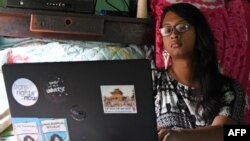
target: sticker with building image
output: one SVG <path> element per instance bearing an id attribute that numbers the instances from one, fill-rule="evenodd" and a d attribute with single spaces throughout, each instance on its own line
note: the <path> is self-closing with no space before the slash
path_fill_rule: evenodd
<path id="1" fill-rule="evenodd" d="M 101 85 L 100 88 L 101 88 L 101 92 L 103 105 L 104 113 L 137 113 L 136 100 L 135 94 L 135 90 L 134 85 Z"/>

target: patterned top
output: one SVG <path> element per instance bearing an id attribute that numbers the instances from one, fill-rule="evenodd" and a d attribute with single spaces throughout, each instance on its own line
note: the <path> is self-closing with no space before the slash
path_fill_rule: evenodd
<path id="1" fill-rule="evenodd" d="M 199 101 L 202 100 L 202 97 L 198 97 L 192 92 L 196 89 L 185 85 L 172 78 L 166 71 L 153 71 L 154 90 L 156 94 L 155 97 L 155 106 L 158 127 L 166 127 L 171 129 L 186 128 L 194 128 L 207 126 L 211 124 L 212 120 L 213 119 L 205 121 L 200 115 L 195 113 L 196 106 Z M 222 90 L 224 94 L 222 101 L 223 105 L 220 109 L 219 115 L 223 115 L 231 118 L 235 120 L 240 123 L 243 123 L 244 108 L 245 104 L 244 92 L 239 83 L 232 81 L 232 83 L 225 84 Z M 197 113 L 202 113 L 203 111 L 202 109 Z"/>

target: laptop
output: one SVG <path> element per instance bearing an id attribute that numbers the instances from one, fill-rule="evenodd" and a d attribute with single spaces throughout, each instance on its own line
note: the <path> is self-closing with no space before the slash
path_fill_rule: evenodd
<path id="1" fill-rule="evenodd" d="M 157 129 L 154 105 L 154 98 L 153 94 L 150 61 L 145 59 L 137 59 L 133 60 L 92 61 L 66 62 L 28 63 L 6 64 L 2 67 L 6 89 L 12 120 L 13 129 L 18 141 L 34 140 L 39 141 L 52 141 L 57 138 L 61 141 L 152 141 L 158 141 L 157 133 Z"/>

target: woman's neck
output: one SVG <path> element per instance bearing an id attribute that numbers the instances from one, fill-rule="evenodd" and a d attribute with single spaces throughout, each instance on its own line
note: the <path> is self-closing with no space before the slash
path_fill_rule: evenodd
<path id="1" fill-rule="evenodd" d="M 168 71 L 173 78 L 179 82 L 185 85 L 196 88 L 197 86 L 198 88 L 198 83 L 197 83 L 198 81 L 197 80 L 193 80 L 192 62 L 190 59 L 190 61 L 186 60 L 172 60 L 173 62 L 171 66 L 169 67 Z"/>

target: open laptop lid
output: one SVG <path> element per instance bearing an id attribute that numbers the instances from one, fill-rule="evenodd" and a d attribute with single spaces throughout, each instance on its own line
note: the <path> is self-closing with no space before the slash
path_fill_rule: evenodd
<path id="1" fill-rule="evenodd" d="M 22 141 L 30 137 L 43 141 L 50 140 L 58 135 L 64 140 L 77 141 L 110 141 L 114 140 L 125 141 L 136 141 L 140 140 L 147 141 L 157 141 L 157 135 L 154 105 L 154 100 L 152 90 L 152 78 L 149 60 L 141 60 L 125 60 L 103 61 L 67 62 L 43 63 L 15 64 L 7 64 L 3 65 L 3 73 L 12 117 L 12 121 L 16 136 Z"/>

